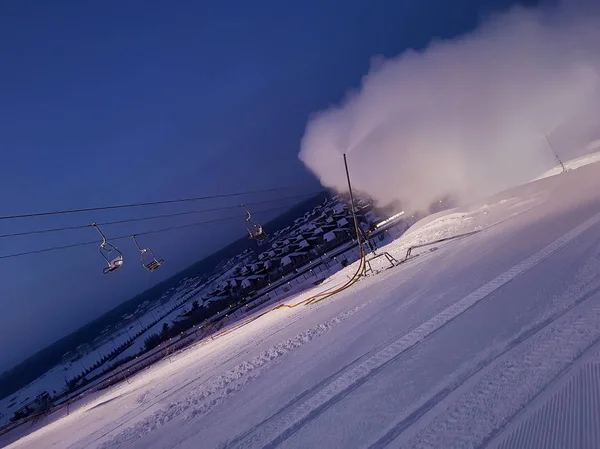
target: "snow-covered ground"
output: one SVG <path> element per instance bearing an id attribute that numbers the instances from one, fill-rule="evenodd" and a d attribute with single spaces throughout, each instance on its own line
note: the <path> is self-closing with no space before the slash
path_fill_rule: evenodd
<path id="1" fill-rule="evenodd" d="M 63 391 L 66 387 L 67 381 L 73 378 L 80 373 L 94 365 L 96 362 L 109 353 L 116 347 L 127 341 L 129 337 L 125 331 L 111 335 L 112 340 L 108 339 L 101 343 L 95 348 L 86 353 L 82 354 L 80 358 L 70 360 L 59 364 L 51 369 L 43 375 L 23 388 L 0 401 L 0 411 L 4 416 L 0 417 L 0 425 L 6 424 L 13 415 L 15 411 L 32 400 L 39 394 L 46 391 L 53 395 Z M 91 377 L 97 371 L 95 370 L 90 373 Z M 100 369 L 107 368 L 104 364 Z M 139 330 L 139 324 L 137 329 L 132 332 Z"/>
<path id="2" fill-rule="evenodd" d="M 565 169 L 570 170 L 574 170 L 589 164 L 595 163 L 600 161 L 600 141 L 596 141 L 589 145 L 586 149 L 586 154 L 578 158 L 564 162 Z M 537 179 L 542 179 L 550 176 L 554 176 L 562 173 L 564 169 L 560 166 L 557 166 L 545 173 Z"/>
<path id="3" fill-rule="evenodd" d="M 49 392 L 53 396 L 64 391 L 68 381 L 91 367 L 116 348 L 130 340 L 134 336 L 140 332 L 142 328 L 158 320 L 158 322 L 138 337 L 134 339 L 131 345 L 115 358 L 108 361 L 89 373 L 86 377 L 91 378 L 107 370 L 108 366 L 127 357 L 135 356 L 143 349 L 145 339 L 150 335 L 160 331 L 164 323 L 170 324 L 183 311 L 183 302 L 174 302 L 176 298 L 162 304 L 156 303 L 154 307 L 141 314 L 137 318 L 112 332 L 104 334 L 101 340 L 96 342 L 78 357 L 74 357 L 59 364 L 23 388 L 0 401 L 0 426 L 6 425 L 13 416 L 15 411 L 32 400 L 39 394 L 45 391 Z M 193 298 L 189 298 L 185 304 L 190 304 Z M 176 308 L 176 304 L 182 306 Z"/>
<path id="4" fill-rule="evenodd" d="M 418 223 L 408 233 L 384 247 L 393 257 L 403 258 L 408 248 L 477 231 L 467 236 L 413 249 L 418 256 L 397 267 L 368 276 L 350 288 L 316 305 L 276 310 L 235 330 L 182 351 L 133 376 L 130 381 L 93 394 L 42 420 L 0 436 L 0 444 L 15 448 L 264 448 L 383 448 L 549 447 L 572 448 L 596 447 L 600 420 L 600 164 L 591 164 L 559 176 L 547 177 L 459 209 L 437 214 Z M 353 263 L 318 286 L 283 301 L 288 304 L 345 282 L 357 268 Z M 377 263 L 383 269 L 387 264 L 380 258 Z"/>

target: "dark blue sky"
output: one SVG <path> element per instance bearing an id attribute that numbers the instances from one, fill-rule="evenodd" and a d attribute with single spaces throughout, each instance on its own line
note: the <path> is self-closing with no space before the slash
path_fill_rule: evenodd
<path id="1" fill-rule="evenodd" d="M 447 39 L 474 29 L 481 17 L 516 3 L 510 0 L 474 0 L 306 1 L 250 1 L 188 2 L 121 1 L 117 2 L 19 0 L 0 4 L 0 191 L 0 215 L 196 196 L 300 184 L 298 192 L 317 190 L 318 184 L 297 159 L 300 141 L 309 115 L 341 100 L 347 91 L 358 86 L 374 55 L 394 56 L 409 48 L 422 48 L 432 39 Z M 154 283 L 165 278 L 244 233 L 242 220 L 141 239 L 169 262 L 150 278 L 137 263 L 137 255 L 131 242 L 118 242 L 126 257 L 126 265 L 112 276 L 102 276 L 102 262 L 93 246 L 1 261 L 0 372 Z M 74 225 L 239 203 L 240 198 L 181 206 L 0 222 L 0 233 Z M 86 230 L 0 240 L 0 255 L 94 239 L 93 230 Z M 106 234 L 116 236 L 216 217 L 212 214 L 108 227 Z M 243 201 L 259 201 L 276 196 L 256 195 Z"/>

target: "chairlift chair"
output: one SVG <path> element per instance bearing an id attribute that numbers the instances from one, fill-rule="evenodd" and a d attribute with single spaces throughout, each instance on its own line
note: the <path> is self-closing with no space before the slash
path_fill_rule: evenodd
<path id="1" fill-rule="evenodd" d="M 136 235 L 132 235 L 132 238 L 137 248 L 140 252 L 140 256 L 143 267 L 150 272 L 152 272 L 160 267 L 165 263 L 163 259 L 158 260 L 155 256 L 153 252 L 150 248 L 141 248 L 136 239 Z"/>
<path id="2" fill-rule="evenodd" d="M 259 245 L 263 244 L 267 240 L 268 236 L 265 232 L 262 226 L 257 221 L 253 220 L 250 212 L 244 204 L 240 205 L 244 208 L 247 214 L 246 223 L 246 227 L 249 233 L 249 238 L 256 240 Z"/>
<path id="3" fill-rule="evenodd" d="M 108 243 L 105 236 L 95 222 L 92 225 L 99 233 L 103 240 L 99 248 L 99 251 L 104 260 L 106 261 L 107 265 L 103 270 L 103 274 L 107 274 L 117 269 L 123 265 L 123 255 L 115 246 L 110 243 Z"/>

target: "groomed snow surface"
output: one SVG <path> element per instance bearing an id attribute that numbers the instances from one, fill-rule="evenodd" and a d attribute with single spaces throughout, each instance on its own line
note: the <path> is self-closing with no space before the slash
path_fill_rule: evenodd
<path id="1" fill-rule="evenodd" d="M 0 437 L 0 446 L 19 448 L 457 448 L 483 447 L 506 448 L 590 448 L 600 444 L 600 169 L 600 164 L 591 164 L 558 176 L 548 177 L 463 208 L 429 217 L 384 249 L 401 259 L 409 247 L 474 231 L 481 232 L 412 250 L 418 256 L 388 271 L 382 257 L 373 266 L 383 270 L 319 304 L 274 311 L 234 331 L 176 353 L 121 384 L 89 396 L 36 423 L 22 426 Z M 344 282 L 357 269 L 354 263 L 312 290 L 284 300 L 289 304 Z"/>

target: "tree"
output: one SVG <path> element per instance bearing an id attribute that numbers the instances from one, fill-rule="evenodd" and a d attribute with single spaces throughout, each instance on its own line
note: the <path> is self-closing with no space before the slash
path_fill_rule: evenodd
<path id="1" fill-rule="evenodd" d="M 150 350 L 152 349 L 161 343 L 162 339 L 162 337 L 158 334 L 156 333 L 151 335 L 144 340 L 144 345 L 146 350 Z"/>

